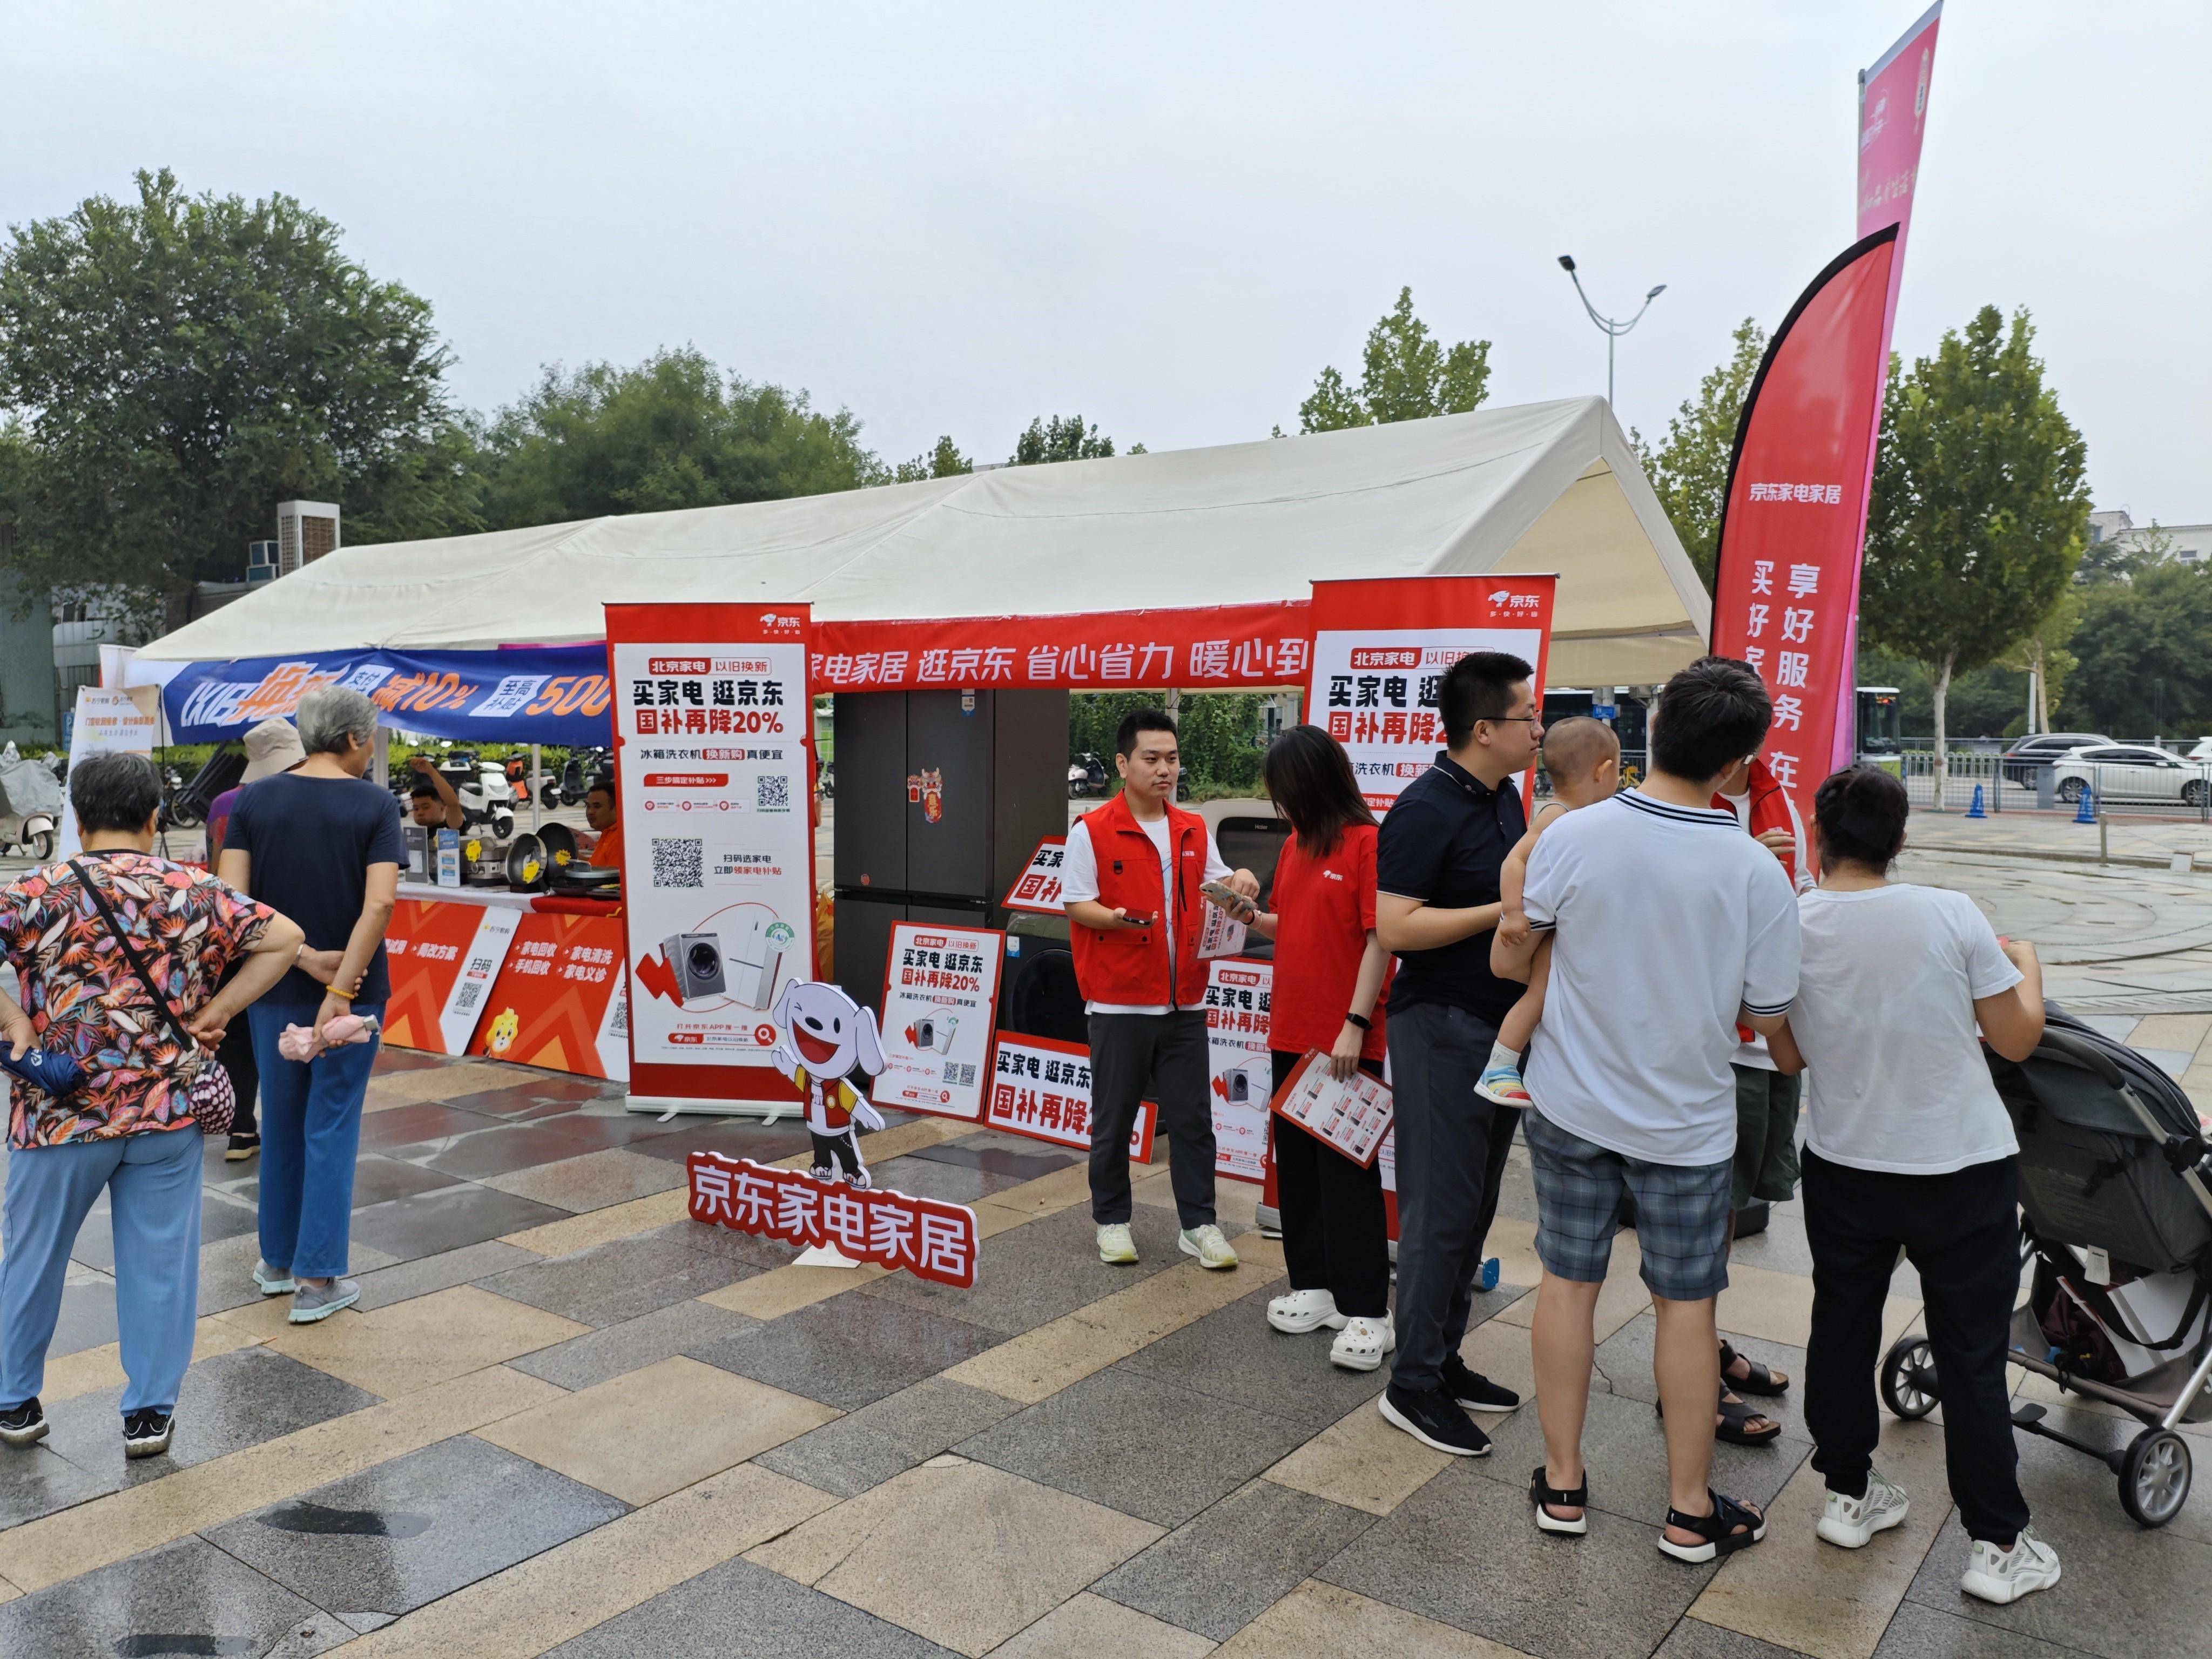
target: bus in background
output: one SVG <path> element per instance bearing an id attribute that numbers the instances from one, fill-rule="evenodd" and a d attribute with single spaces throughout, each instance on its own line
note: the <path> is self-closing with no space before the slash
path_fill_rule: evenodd
<path id="1" fill-rule="evenodd" d="M 1899 687 L 1863 685 L 1856 688 L 1856 757 L 1861 762 L 1882 766 L 1892 771 L 1899 770 L 1902 751 L 1901 697 Z"/>

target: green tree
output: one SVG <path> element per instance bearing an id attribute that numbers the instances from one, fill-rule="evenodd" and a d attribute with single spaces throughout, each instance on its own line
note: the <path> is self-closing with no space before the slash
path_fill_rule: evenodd
<path id="1" fill-rule="evenodd" d="M 1300 406 L 1301 430 L 1310 433 L 1464 412 L 1478 407 L 1486 398 L 1491 342 L 1465 340 L 1445 348 L 1413 313 L 1410 287 L 1404 287 L 1394 307 L 1370 329 L 1364 345 L 1360 383 L 1355 390 L 1335 367 L 1325 367 L 1310 395 Z"/>
<path id="2" fill-rule="evenodd" d="M 1651 484 L 1701 580 L 1710 587 L 1714 579 L 1719 530 L 1741 408 L 1767 346 L 1767 334 L 1754 319 L 1747 317 L 1735 328 L 1730 357 L 1705 376 L 1694 398 L 1684 400 L 1668 421 L 1666 434 L 1656 451 L 1646 446 L 1640 434 L 1631 434 Z"/>
<path id="3" fill-rule="evenodd" d="M 894 468 L 890 482 L 907 483 L 970 474 L 974 471 L 971 459 L 961 453 L 949 434 L 941 436 L 933 449 L 908 461 L 900 463 Z"/>
<path id="4" fill-rule="evenodd" d="M 246 541 L 273 534 L 275 503 L 295 496 L 341 502 L 349 543 L 446 533 L 475 527 L 468 506 L 471 438 L 449 403 L 443 378 L 453 359 L 434 332 L 429 304 L 399 284 L 377 279 L 342 252 L 340 228 L 289 198 L 188 197 L 168 170 L 136 174 L 136 200 L 94 196 L 62 216 L 11 227 L 0 254 L 0 404 L 21 422 L 10 483 L 15 567 L 32 584 L 112 584 L 159 600 L 203 580 L 242 576 Z"/>
<path id="5" fill-rule="evenodd" d="M 2199 564 L 2163 561 L 2146 565 L 2130 580 L 2101 581 L 2077 589 L 2082 616 L 2069 645 L 2079 663 L 2064 691 L 2063 718 L 2113 735 L 2212 732 L 2212 665 L 2204 646 L 2212 637 L 2212 571 Z"/>
<path id="6" fill-rule="evenodd" d="M 2014 313 L 2009 331 L 1996 307 L 1985 305 L 1963 330 L 1946 332 L 1934 357 L 1918 359 L 1908 374 L 1892 374 L 1886 400 L 1867 537 L 1860 621 L 1869 641 L 1926 664 L 1930 674 L 1938 788 L 1948 769 L 1946 698 L 1954 675 L 1994 660 L 2029 636 L 2054 609 L 2086 545 L 2088 503 L 2084 441 L 2063 412 L 2031 348 L 2034 332 L 2025 308 Z"/>
<path id="7" fill-rule="evenodd" d="M 1095 422 L 1087 428 L 1079 414 L 1071 416 L 1036 417 L 1018 438 L 1009 464 L 1021 465 L 1112 457 L 1116 452 L 1114 440 L 1099 433 Z M 1138 446 L 1130 453 L 1142 453 L 1142 446 Z"/>
<path id="8" fill-rule="evenodd" d="M 827 415 L 813 410 L 807 394 L 727 374 L 696 349 L 660 350 L 635 368 L 594 362 L 572 372 L 549 367 L 529 396 L 499 412 L 486 431 L 483 515 L 488 527 L 505 528 L 613 514 L 696 507 L 833 492 L 885 481 L 891 475 L 860 441 L 860 422 L 847 410 Z"/>
<path id="9" fill-rule="evenodd" d="M 1255 694 L 1184 692 L 1174 700 L 1182 769 L 1177 797 L 1186 802 L 1228 795 L 1256 794 L 1264 754 L 1261 744 L 1265 700 Z M 1110 781 L 1114 776 L 1115 741 L 1121 720 L 1134 709 L 1166 706 L 1169 700 L 1163 692 L 1074 693 L 1070 699 L 1070 753 L 1096 752 L 1106 763 Z"/>

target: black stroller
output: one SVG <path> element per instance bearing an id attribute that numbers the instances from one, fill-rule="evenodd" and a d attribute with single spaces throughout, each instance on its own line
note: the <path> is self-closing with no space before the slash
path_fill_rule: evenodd
<path id="1" fill-rule="evenodd" d="M 2116 1407 L 2147 1425 L 2126 1446 L 2109 1453 L 2045 1425 L 2042 1405 L 2021 1404 L 2014 1412 L 2014 1426 L 2101 1459 L 2117 1474 L 2122 1508 L 2143 1528 L 2163 1527 L 2183 1509 L 2192 1481 L 2189 1442 L 2174 1425 L 2212 1419 L 2212 1149 L 2189 1097 L 2170 1077 L 2124 1045 L 2047 1005 L 2045 1033 L 2034 1055 L 2017 1065 L 1990 1054 L 1991 1073 L 2020 1140 L 2023 1261 L 2034 1263 L 2029 1301 L 2014 1314 L 2010 1361 L 2069 1391 Z M 1925 1336 L 1908 1335 L 1892 1346 L 1881 1370 L 1881 1390 L 1889 1408 L 1901 1418 L 1925 1417 L 1940 1401 L 1939 1381 Z"/>

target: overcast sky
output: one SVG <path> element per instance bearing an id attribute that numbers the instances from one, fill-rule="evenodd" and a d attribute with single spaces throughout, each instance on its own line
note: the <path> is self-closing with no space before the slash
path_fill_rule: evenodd
<path id="1" fill-rule="evenodd" d="M 1446 338 L 1490 338 L 1495 404 L 1604 391 L 1605 349 L 1554 261 L 1572 252 L 1597 304 L 1624 313 L 1655 282 L 1670 285 L 1621 352 L 1619 409 L 1650 434 L 1723 354 L 1737 319 L 1776 322 L 1806 282 L 1853 240 L 1855 76 L 1919 15 L 1919 3 L 1431 4 L 791 5 L 440 2 L 40 5 L 0 0 L 0 216 L 10 223 L 64 212 L 88 193 L 127 194 L 132 168 L 171 166 L 192 191 L 289 192 L 341 222 L 355 258 L 428 296 L 459 358 L 454 389 L 478 408 L 512 400 L 548 362 L 628 361 L 688 340 L 732 369 L 852 408 L 888 459 L 913 455 L 945 432 L 981 459 L 1002 459 L 1031 415 L 1079 410 L 1120 441 L 1163 449 L 1244 440 L 1285 426 L 1324 362 L 1355 369 L 1364 331 L 1409 283 L 1419 313 Z M 2095 499 L 2172 523 L 2212 519 L 2212 135 L 2202 99 L 2212 17 L 2203 0 L 2092 8 L 2047 0 L 1954 0 L 1942 23 L 1897 343 L 1911 356 L 1985 302 L 2032 307 L 2052 382 L 2087 440 Z"/>

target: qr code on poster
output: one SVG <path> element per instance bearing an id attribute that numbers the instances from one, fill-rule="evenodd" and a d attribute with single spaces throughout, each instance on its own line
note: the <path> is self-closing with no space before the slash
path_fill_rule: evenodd
<path id="1" fill-rule="evenodd" d="M 652 865 L 652 886 L 661 889 L 699 889 L 703 887 L 703 838 L 694 837 L 653 837 L 651 841 Z"/>
<path id="2" fill-rule="evenodd" d="M 788 810 L 790 803 L 789 793 L 789 777 L 781 774 L 763 774 L 757 778 L 756 810 Z"/>
<path id="3" fill-rule="evenodd" d="M 475 1008 L 482 997 L 484 988 L 484 981 L 472 979 L 464 981 L 459 988 L 455 1006 L 457 1013 L 468 1012 Z"/>

